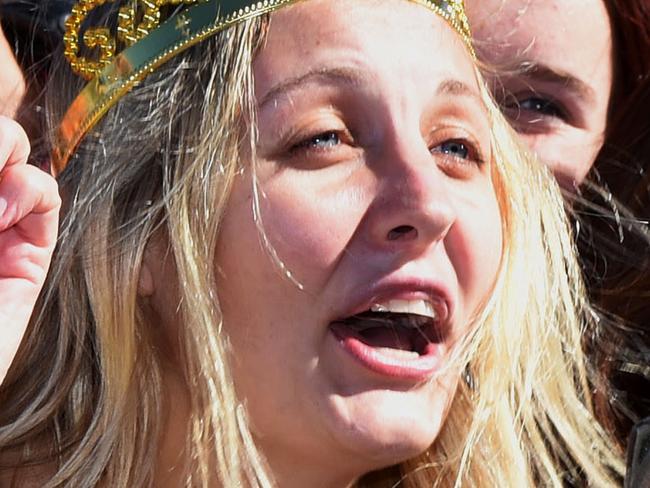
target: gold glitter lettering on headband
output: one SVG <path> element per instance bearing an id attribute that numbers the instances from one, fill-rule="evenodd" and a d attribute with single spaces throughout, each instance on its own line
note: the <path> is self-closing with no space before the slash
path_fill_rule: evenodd
<path id="1" fill-rule="evenodd" d="M 117 35 L 113 36 L 108 27 L 87 27 L 82 37 L 84 46 L 80 45 L 79 38 L 90 13 L 96 8 L 112 2 L 108 0 L 80 0 L 74 7 L 66 23 L 65 46 L 64 53 L 74 72 L 90 81 L 71 105 L 60 124 L 53 155 L 52 170 L 55 175 L 60 174 L 86 133 L 95 126 L 113 105 L 148 75 L 170 59 L 194 45 L 237 23 L 303 0 L 130 0 L 128 5 L 119 9 L 117 21 Z M 462 0 L 408 0 L 433 10 L 442 17 L 459 33 L 472 55 L 471 35 Z M 180 5 L 188 5 L 183 11 L 161 23 L 161 8 Z M 90 52 L 98 52 L 98 59 L 93 60 L 79 54 L 82 48 Z"/>
<path id="2" fill-rule="evenodd" d="M 79 37 L 82 26 L 88 15 L 95 9 L 110 2 L 106 0 L 82 0 L 73 6 L 71 13 L 66 22 L 66 32 L 64 36 L 64 54 L 74 72 L 88 80 L 98 75 L 113 59 L 119 41 L 124 47 L 129 47 L 147 35 L 153 30 L 159 26 L 161 17 L 161 8 L 169 5 L 190 4 L 196 4 L 200 0 L 141 0 L 119 8 L 118 15 L 117 38 L 112 37 L 110 30 L 105 27 L 98 27 L 88 28 L 83 35 L 83 42 L 87 48 L 99 50 L 99 59 L 94 61 L 79 56 Z"/>

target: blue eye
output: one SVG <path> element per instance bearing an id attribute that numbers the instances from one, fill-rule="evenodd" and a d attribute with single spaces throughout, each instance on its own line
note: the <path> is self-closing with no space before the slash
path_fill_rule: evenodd
<path id="1" fill-rule="evenodd" d="M 296 144 L 292 149 L 309 149 L 324 150 L 335 147 L 341 143 L 341 140 L 338 133 L 334 131 L 328 131 L 310 137 Z"/>
<path id="2" fill-rule="evenodd" d="M 461 141 L 455 140 L 450 140 L 444 142 L 433 148 L 432 152 L 436 152 L 460 159 L 470 159 L 470 148 L 466 144 Z"/>

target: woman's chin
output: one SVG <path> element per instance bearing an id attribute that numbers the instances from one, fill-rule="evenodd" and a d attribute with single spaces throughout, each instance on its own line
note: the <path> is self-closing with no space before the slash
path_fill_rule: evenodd
<path id="1" fill-rule="evenodd" d="M 444 392 L 439 392 L 439 396 L 433 400 L 423 392 L 384 390 L 375 390 L 358 393 L 351 396 L 334 396 L 330 398 L 331 418 L 330 433 L 340 446 L 339 450 L 355 456 L 357 460 L 366 462 L 369 469 L 377 469 L 398 463 L 418 455 L 427 450 L 437 437 L 446 414 L 448 398 Z"/>

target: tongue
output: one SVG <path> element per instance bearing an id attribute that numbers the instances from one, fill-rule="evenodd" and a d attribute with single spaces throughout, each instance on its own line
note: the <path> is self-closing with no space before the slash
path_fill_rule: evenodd
<path id="1" fill-rule="evenodd" d="M 367 329 L 358 334 L 360 340 L 370 347 L 392 349 L 408 351 L 413 351 L 413 347 L 409 331 L 399 328 L 376 327 Z"/>

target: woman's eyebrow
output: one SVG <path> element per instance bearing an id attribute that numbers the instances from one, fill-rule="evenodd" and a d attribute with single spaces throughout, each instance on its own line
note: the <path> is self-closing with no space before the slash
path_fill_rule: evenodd
<path id="1" fill-rule="evenodd" d="M 452 78 L 441 81 L 436 90 L 436 95 L 449 95 L 469 97 L 474 99 L 482 105 L 483 105 L 483 101 L 477 90 L 474 89 L 464 82 L 457 79 L 450 79 Z"/>
<path id="2" fill-rule="evenodd" d="M 341 84 L 353 86 L 358 86 L 364 83 L 369 78 L 356 69 L 347 67 L 325 67 L 310 70 L 303 74 L 283 80 L 272 87 L 260 100 L 258 104 L 259 109 L 262 110 L 270 101 L 275 100 L 282 96 L 303 86 L 314 83 L 327 84 Z"/>
<path id="3" fill-rule="evenodd" d="M 595 91 L 587 82 L 564 70 L 541 63 L 529 61 L 522 61 L 517 64 L 514 72 L 521 72 L 526 77 L 532 80 L 557 84 L 567 89 L 580 99 L 587 103 L 594 103 L 596 98 Z"/>
<path id="4" fill-rule="evenodd" d="M 288 78 L 274 85 L 260 100 L 258 104 L 260 111 L 270 102 L 292 91 L 312 83 L 329 84 L 342 84 L 356 87 L 361 85 L 368 81 L 368 76 L 355 68 L 339 67 L 334 67 L 330 68 L 317 68 L 295 77 Z M 478 92 L 467 84 L 457 79 L 450 78 L 442 81 L 436 89 L 436 95 L 443 95 L 466 96 L 474 99 L 483 105 L 483 101 Z"/>
<path id="5" fill-rule="evenodd" d="M 435 89 L 435 95 L 438 97 L 457 100 L 460 99 L 465 99 L 470 105 L 478 108 L 483 114 L 487 113 L 487 108 L 483 99 L 480 94 L 477 87 L 455 78 L 448 78 L 442 80 Z"/>

